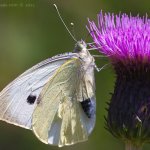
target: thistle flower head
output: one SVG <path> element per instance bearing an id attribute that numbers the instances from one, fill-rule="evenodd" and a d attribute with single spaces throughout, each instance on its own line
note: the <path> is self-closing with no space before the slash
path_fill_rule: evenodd
<path id="1" fill-rule="evenodd" d="M 99 51 L 110 58 L 116 74 L 116 79 L 114 91 L 111 98 L 108 108 L 108 114 L 106 118 L 106 128 L 116 137 L 120 138 L 125 141 L 129 141 L 137 146 L 142 144 L 145 142 L 150 142 L 150 19 L 146 16 L 142 18 L 138 16 L 134 17 L 123 14 L 116 15 L 108 13 L 103 14 L 101 11 L 98 17 L 98 24 L 96 25 L 94 21 L 89 21 L 88 29 L 95 43 L 94 46 L 99 49 Z"/>
<path id="2" fill-rule="evenodd" d="M 103 53 L 112 59 L 112 61 L 120 61 L 124 62 L 133 61 L 139 61 L 143 62 L 148 61 L 150 60 L 150 19 L 147 18 L 147 16 L 142 18 L 138 16 L 136 17 L 129 16 L 125 14 L 113 15 L 115 14 L 106 13 L 103 15 L 102 11 L 98 16 L 98 25 L 97 25 L 92 21 L 89 20 L 89 30 L 93 39 L 96 44 L 96 47 L 102 47 L 99 51 Z"/>

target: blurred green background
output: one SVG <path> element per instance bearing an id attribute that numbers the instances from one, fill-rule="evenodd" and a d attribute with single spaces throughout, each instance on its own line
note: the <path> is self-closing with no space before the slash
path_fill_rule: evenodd
<path id="1" fill-rule="evenodd" d="M 133 15 L 140 14 L 141 16 L 150 13 L 150 0 L 79 0 L 39 0 L 35 1 L 31 0 L 0 0 L 0 71 L 0 88 L 1 90 L 11 81 L 21 73 L 35 64 L 47 58 L 57 54 L 72 51 L 75 43 L 71 38 L 60 21 L 52 4 L 56 2 L 66 23 L 70 28 L 70 22 L 74 22 L 75 26 L 75 33 L 78 40 L 87 38 L 88 33 L 85 27 L 88 17 L 92 19 L 96 20 L 96 16 L 101 9 L 105 12 L 112 12 L 116 13 L 120 12 L 132 13 Z M 96 84 L 97 90 L 96 94 L 97 98 L 97 119 L 96 126 L 88 141 L 86 142 L 67 147 L 61 148 L 64 150 L 82 150 L 84 149 L 89 150 L 93 149 L 98 150 L 124 150 L 124 144 L 120 141 L 116 139 L 104 129 L 105 124 L 104 115 L 106 115 L 106 111 L 105 109 L 107 106 L 106 102 L 110 100 L 110 94 L 113 90 L 115 76 L 111 67 L 110 67 L 98 73 L 96 71 Z M 37 140 L 37 139 L 32 132 L 0 121 L 0 150 L 54 150 L 58 149 L 57 147 L 46 145 Z M 100 67 L 107 62 L 106 58 L 96 59 L 96 64 Z M 145 145 L 144 150 L 150 150 L 150 145 Z M 88 37 L 87 42 L 92 42 L 92 40 Z"/>

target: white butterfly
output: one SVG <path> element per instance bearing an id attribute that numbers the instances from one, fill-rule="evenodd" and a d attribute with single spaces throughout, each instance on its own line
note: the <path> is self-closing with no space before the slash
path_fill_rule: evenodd
<path id="1" fill-rule="evenodd" d="M 95 94 L 95 85 L 94 76 L 95 62 L 94 57 L 90 54 L 88 50 L 85 42 L 81 40 L 76 45 L 73 53 L 67 53 L 53 57 L 42 62 L 34 66 L 30 69 L 25 72 L 17 78 L 7 86 L 0 92 L 0 119 L 9 123 L 28 129 L 32 130 L 39 140 L 47 144 L 51 144 L 60 146 L 70 145 L 79 142 L 87 140 L 89 135 L 93 129 L 95 124 L 95 113 L 96 109 Z"/>

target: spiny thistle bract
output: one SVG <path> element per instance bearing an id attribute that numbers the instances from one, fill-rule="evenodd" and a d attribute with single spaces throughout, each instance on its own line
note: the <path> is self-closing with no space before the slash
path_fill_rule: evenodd
<path id="1" fill-rule="evenodd" d="M 124 14 L 115 15 L 113 14 L 100 12 L 98 16 L 98 24 L 96 25 L 94 21 L 89 21 L 88 29 L 95 43 L 94 47 L 98 48 L 98 50 L 109 58 L 115 71 L 116 75 L 116 79 L 114 91 L 108 107 L 108 114 L 106 118 L 106 127 L 114 136 L 119 138 L 126 142 L 130 142 L 137 147 L 142 145 L 146 142 L 150 142 L 150 19 L 146 16 L 142 18 L 138 16 L 134 17 L 130 15 Z"/>

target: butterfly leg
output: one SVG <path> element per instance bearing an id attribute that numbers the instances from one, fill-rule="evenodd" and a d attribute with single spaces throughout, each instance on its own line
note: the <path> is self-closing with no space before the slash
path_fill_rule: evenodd
<path id="1" fill-rule="evenodd" d="M 97 71 L 98 72 L 99 72 L 107 66 L 110 64 L 106 64 L 100 68 L 98 68 L 96 64 L 94 66 Z"/>

